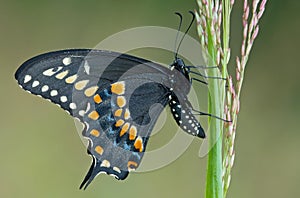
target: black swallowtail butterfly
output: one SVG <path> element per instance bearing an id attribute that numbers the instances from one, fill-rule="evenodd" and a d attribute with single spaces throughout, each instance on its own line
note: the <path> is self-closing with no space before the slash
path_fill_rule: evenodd
<path id="1" fill-rule="evenodd" d="M 21 65 L 15 73 L 15 77 L 21 87 L 31 93 L 42 97 L 58 105 L 84 124 L 83 136 L 89 139 L 88 153 L 92 156 L 93 160 L 91 167 L 80 187 L 87 187 L 97 174 L 104 172 L 121 180 L 125 179 L 130 171 L 135 170 L 139 165 L 146 147 L 149 136 L 163 108 L 168 104 L 176 122 L 186 133 L 202 138 L 206 137 L 204 131 L 200 124 L 192 113 L 192 107 L 187 97 L 191 87 L 190 67 L 186 66 L 182 59 L 176 57 L 169 69 L 151 61 L 128 55 L 115 52 L 85 49 L 70 49 L 42 54 L 30 59 Z"/>

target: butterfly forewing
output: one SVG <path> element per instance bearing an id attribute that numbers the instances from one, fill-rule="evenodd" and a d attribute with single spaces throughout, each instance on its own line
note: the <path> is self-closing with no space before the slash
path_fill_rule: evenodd
<path id="1" fill-rule="evenodd" d="M 72 94 L 73 86 L 72 84 L 68 83 L 67 79 L 70 79 L 71 76 L 75 77 L 82 62 L 82 58 L 77 57 L 72 59 L 71 63 L 66 53 L 58 53 L 54 52 L 46 55 L 41 55 L 31 59 L 25 62 L 16 72 L 15 76 L 20 86 L 21 86 L 26 90 L 36 95 L 40 95 L 45 98 L 49 99 L 53 102 L 62 106 L 62 108 L 70 112 L 70 102 Z"/>

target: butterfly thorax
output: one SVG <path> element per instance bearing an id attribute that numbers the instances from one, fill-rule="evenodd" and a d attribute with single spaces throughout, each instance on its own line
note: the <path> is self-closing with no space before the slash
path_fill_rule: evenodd
<path id="1" fill-rule="evenodd" d="M 189 72 L 183 60 L 179 58 L 176 58 L 172 64 L 171 65 L 171 70 L 175 70 L 174 69 L 178 71 L 189 81 L 190 81 Z"/>
<path id="2" fill-rule="evenodd" d="M 187 95 L 189 92 L 191 88 L 191 84 L 190 79 L 189 72 L 182 59 L 178 58 L 176 58 L 172 64 L 170 66 L 171 74 L 169 78 L 170 82 L 170 91 L 172 91 L 176 93 L 174 94 L 181 93 L 184 95 Z"/>

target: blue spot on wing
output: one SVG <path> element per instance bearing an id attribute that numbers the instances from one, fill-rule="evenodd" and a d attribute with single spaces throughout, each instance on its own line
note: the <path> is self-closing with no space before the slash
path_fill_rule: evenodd
<path id="1" fill-rule="evenodd" d="M 124 142 L 123 147 L 125 150 L 131 150 L 132 145 L 128 145 L 127 142 Z"/>

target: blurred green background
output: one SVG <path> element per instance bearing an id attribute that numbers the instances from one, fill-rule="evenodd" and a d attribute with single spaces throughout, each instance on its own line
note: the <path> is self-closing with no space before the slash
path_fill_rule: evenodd
<path id="1" fill-rule="evenodd" d="M 123 30 L 134 27 L 151 25 L 177 28 L 178 18 L 173 15 L 174 11 L 182 12 L 188 18 L 187 11 L 197 7 L 196 1 L 161 1 L 155 0 L 149 1 L 139 0 L 116 1 L 92 0 L 82 1 L 76 0 L 70 1 L 0 0 L 0 101 L 1 116 L 0 123 L 1 128 L 0 139 L 0 197 L 6 198 L 27 197 L 139 197 L 204 197 L 206 158 L 199 158 L 198 154 L 201 140 L 195 139 L 187 151 L 175 162 L 161 169 L 147 173 L 131 174 L 126 181 L 118 181 L 106 175 L 98 176 L 86 191 L 80 191 L 78 187 L 90 165 L 90 159 L 74 125 L 73 119 L 60 109 L 46 101 L 27 93 L 20 89 L 14 79 L 14 73 L 22 62 L 37 54 L 58 49 L 71 48 L 91 48 L 106 37 Z M 260 26 L 260 33 L 255 43 L 247 69 L 243 90 L 236 142 L 236 159 L 233 171 L 231 187 L 228 196 L 235 198 L 270 197 L 274 198 L 287 197 L 299 197 L 300 170 L 299 141 L 300 84 L 299 79 L 300 70 L 298 57 L 300 42 L 299 10 L 300 2 L 291 0 L 285 1 L 269 1 Z M 242 1 L 237 1 L 232 18 L 232 59 L 239 53 L 241 38 L 241 19 Z M 164 138 L 163 133 L 172 134 L 167 125 L 162 132 L 150 142 L 149 148 L 154 147 Z M 167 64 L 172 61 L 172 54 L 155 53 L 160 56 L 156 59 Z M 195 25 L 189 34 L 197 39 Z M 168 118 L 173 128 L 176 129 L 175 122 Z M 203 106 L 206 102 L 206 96 L 203 96 Z M 205 92 L 205 87 L 198 87 Z M 144 57 L 152 57 L 148 53 Z"/>

